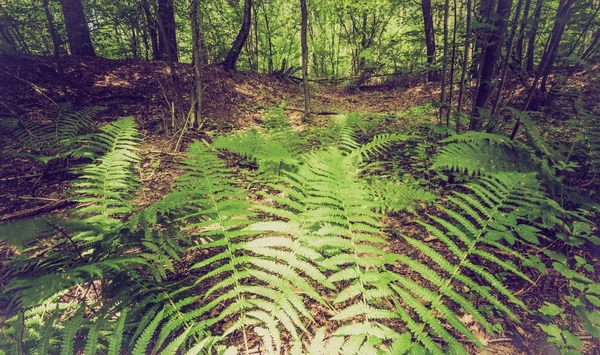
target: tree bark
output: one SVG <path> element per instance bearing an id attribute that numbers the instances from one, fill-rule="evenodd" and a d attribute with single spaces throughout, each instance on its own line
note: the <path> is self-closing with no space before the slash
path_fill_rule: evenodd
<path id="1" fill-rule="evenodd" d="M 500 51 L 503 41 L 503 37 L 506 27 L 506 22 L 510 13 L 512 0 L 499 0 L 496 12 L 496 19 L 493 30 L 490 37 L 491 43 L 485 50 L 483 54 L 483 61 L 481 69 L 480 83 L 475 102 L 473 114 L 470 124 L 470 130 L 479 130 L 482 124 L 481 115 L 489 98 L 493 88 L 492 82 L 494 70 Z"/>
<path id="2" fill-rule="evenodd" d="M 239 56 L 249 34 L 251 26 L 252 8 L 252 0 L 245 0 L 244 5 L 244 12 L 242 26 L 231 48 L 228 53 L 226 58 L 222 64 L 225 68 L 231 70 L 235 70 L 235 69 Z"/>
<path id="3" fill-rule="evenodd" d="M 455 69 L 456 47 L 456 42 L 457 26 L 458 22 L 457 17 L 457 0 L 453 0 L 453 21 L 454 23 L 453 28 L 452 51 L 451 57 L 450 80 L 449 97 L 448 102 L 449 102 L 446 115 L 446 126 L 450 126 L 450 116 L 453 98 L 454 81 Z"/>
<path id="4" fill-rule="evenodd" d="M 150 38 L 152 53 L 152 57 L 154 60 L 158 60 L 161 58 L 161 54 L 158 43 L 158 28 L 155 18 L 152 14 L 148 2 L 145 0 L 142 3 L 142 7 L 146 16 L 147 24 L 148 35 Z"/>
<path id="5" fill-rule="evenodd" d="M 199 20 L 198 9 L 198 4 L 199 0 L 190 0 L 190 14 L 192 34 L 192 58 L 194 77 L 193 97 L 192 101 L 193 105 L 193 127 L 198 128 L 201 126 L 202 116 L 203 90 L 202 77 L 202 58 L 201 41 L 202 35 L 201 21 Z"/>
<path id="6" fill-rule="evenodd" d="M 268 72 L 271 73 L 274 71 L 273 60 L 273 55 L 272 34 L 271 34 L 269 18 L 267 8 L 267 2 L 263 1 L 263 5 L 262 8 L 265 22 L 267 42 L 268 46 Z"/>
<path id="7" fill-rule="evenodd" d="M 472 5 L 472 0 L 467 0 L 467 22 L 466 27 L 464 48 L 462 68 L 461 78 L 459 92 L 457 112 L 460 116 L 462 109 L 464 89 L 466 74 L 468 70 L 468 60 L 470 51 L 471 37 L 471 27 Z M 457 125 L 456 129 L 458 129 L 459 122 L 457 118 Z"/>
<path id="8" fill-rule="evenodd" d="M 71 55 L 96 56 L 91 40 L 90 35 L 81 0 L 61 0 L 61 4 L 64 16 L 67 34 L 68 36 L 70 51 Z"/>
<path id="9" fill-rule="evenodd" d="M 587 59 L 594 50 L 596 46 L 600 41 L 600 27 L 596 32 L 593 39 L 591 43 L 584 52 L 582 56 L 583 61 L 584 60 L 588 60 Z"/>
<path id="10" fill-rule="evenodd" d="M 443 119 L 445 100 L 445 93 L 446 75 L 447 67 L 448 45 L 448 26 L 449 4 L 449 0 L 445 0 L 444 8 L 443 29 L 443 46 L 442 71 L 441 84 L 440 105 L 441 103 L 439 114 L 439 124 L 442 125 L 443 123 Z"/>
<path id="11" fill-rule="evenodd" d="M 307 33 L 307 28 L 308 14 L 306 0 L 300 0 L 301 12 L 301 37 L 302 59 L 302 72 L 304 95 L 304 104 L 305 108 L 304 113 L 304 119 L 306 122 L 310 120 L 311 113 L 310 112 L 310 90 L 308 82 L 308 56 Z"/>
<path id="12" fill-rule="evenodd" d="M 174 108 L 177 112 L 178 118 L 175 123 L 176 128 L 186 129 L 186 118 L 180 81 L 176 71 L 175 60 L 176 56 L 172 52 L 173 48 L 170 46 L 166 46 L 165 49 L 166 50 L 165 57 L 169 66 L 170 74 L 174 86 L 175 96 Z M 162 20 L 162 16 L 157 16 L 157 22 L 160 35 L 160 39 L 163 43 L 166 42 L 167 32 Z M 154 9 L 158 12 L 158 6 L 156 0 L 152 0 Z"/>
<path id="13" fill-rule="evenodd" d="M 519 64 L 519 68 L 523 69 L 522 68 L 523 62 L 523 55 L 524 43 L 525 31 L 528 24 L 527 22 L 529 18 L 529 13 L 531 5 L 531 0 L 526 0 L 524 8 L 524 13 L 522 19 L 520 28 L 519 33 L 517 37 L 516 52 L 516 59 Z"/>
<path id="14" fill-rule="evenodd" d="M 477 79 L 479 76 L 480 69 L 483 59 L 483 54 L 485 50 L 489 45 L 490 39 L 490 33 L 489 28 L 485 27 L 477 31 L 478 30 L 473 31 L 476 37 L 474 52 L 472 63 L 472 70 L 471 74 L 473 79 Z M 479 6 L 479 17 L 482 22 L 487 25 L 492 25 L 491 20 L 491 16 L 497 0 L 481 0 Z"/>
<path id="15" fill-rule="evenodd" d="M 537 0 L 536 9 L 534 13 L 532 24 L 531 32 L 529 34 L 529 39 L 527 48 L 526 71 L 530 72 L 533 71 L 534 67 L 535 43 L 536 38 L 540 20 L 543 0 Z"/>
<path id="16" fill-rule="evenodd" d="M 56 30 L 54 23 L 54 19 L 49 9 L 48 0 L 42 0 L 44 11 L 48 24 L 48 28 L 52 39 L 53 45 L 53 53 L 57 67 L 60 78 L 61 83 L 61 87 L 64 96 L 67 101 L 70 100 L 70 96 L 67 90 L 66 83 L 66 79 L 64 71 L 60 57 L 60 44 L 61 40 Z"/>
<path id="17" fill-rule="evenodd" d="M 558 53 L 558 48 L 566 26 L 570 20 L 577 0 L 564 0 L 566 1 L 561 1 L 552 32 L 552 34 L 548 50 L 545 55 L 540 66 L 542 76 L 542 80 L 540 84 L 540 88 L 541 92 L 545 92 L 549 75 L 551 72 Z"/>
<path id="18" fill-rule="evenodd" d="M 492 108 L 491 115 L 494 116 L 498 107 L 502 92 L 505 82 L 509 65 L 509 63 L 512 53 L 514 41 L 519 23 L 520 14 L 523 0 L 518 0 L 517 5 L 512 23 L 512 27 L 510 36 L 507 48 L 506 60 L 503 66 L 502 71 L 500 78 L 499 85 L 495 99 Z"/>
<path id="19" fill-rule="evenodd" d="M 160 26 L 162 27 L 161 32 L 163 32 L 159 38 L 159 50 L 158 59 L 163 60 L 169 59 L 175 62 L 178 62 L 178 51 L 176 39 L 176 30 L 174 13 L 173 0 L 158 0 L 158 7 L 157 16 L 160 22 Z"/>
<path id="20" fill-rule="evenodd" d="M 427 62 L 429 67 L 428 77 L 428 81 L 433 81 L 435 77 L 434 73 L 432 70 L 433 65 L 435 61 L 435 41 L 433 24 L 433 20 L 431 12 L 431 0 L 422 0 L 421 2 L 424 21 L 425 37 L 427 58 Z"/>

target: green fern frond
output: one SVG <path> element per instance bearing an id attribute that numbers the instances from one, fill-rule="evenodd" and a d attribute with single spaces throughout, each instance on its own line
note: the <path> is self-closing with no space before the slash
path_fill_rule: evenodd
<path id="1" fill-rule="evenodd" d="M 54 118 L 51 118 L 51 123 L 39 123 L 27 121 L 20 121 L 18 126 L 13 130 L 12 135 L 21 143 L 39 152 L 43 152 L 46 154 L 58 154 L 65 153 L 75 148 L 78 136 L 84 133 L 93 126 L 94 120 L 99 113 L 106 109 L 103 107 L 88 107 L 72 113 L 62 112 L 58 112 Z"/>
<path id="2" fill-rule="evenodd" d="M 416 184 L 402 183 L 397 183 L 378 179 L 373 181 L 369 181 L 368 185 L 371 191 L 372 196 L 378 201 L 382 202 L 382 207 L 381 212 L 386 213 L 393 213 L 405 210 L 414 213 L 416 212 L 415 207 L 418 203 L 432 204 L 437 198 L 437 196 Z"/>
<path id="3" fill-rule="evenodd" d="M 83 323 L 83 310 L 84 309 L 80 308 L 72 319 L 67 322 L 63 331 L 63 337 L 61 345 L 61 355 L 73 355 L 75 348 L 75 340 L 76 336 L 80 329 L 81 324 Z"/>
<path id="4" fill-rule="evenodd" d="M 115 323 L 113 331 L 109 341 L 108 354 L 111 355 L 116 355 L 120 354 L 123 335 L 125 324 L 127 318 L 128 310 L 126 307 L 121 313 L 119 318 L 117 322 Z"/>
<path id="5" fill-rule="evenodd" d="M 138 185 L 134 164 L 140 160 L 137 155 L 139 140 L 137 127 L 133 118 L 124 118 L 101 128 L 102 132 L 88 137 L 88 144 L 99 156 L 94 162 L 85 166 L 81 171 L 79 179 L 73 183 L 74 189 L 72 193 L 75 201 L 82 203 L 84 207 L 78 209 L 77 213 L 89 222 L 109 225 L 118 223 L 118 219 L 131 211 L 132 207 L 128 200 L 131 193 Z"/>
<path id="6" fill-rule="evenodd" d="M 537 163 L 533 156 L 532 150 L 524 144 L 511 140 L 504 136 L 480 132 L 468 132 L 466 133 L 452 136 L 442 141 L 452 143 L 442 148 L 434 160 L 432 168 L 437 169 L 456 171 L 472 175 L 483 174 L 489 174 L 497 172 L 534 172 Z"/>

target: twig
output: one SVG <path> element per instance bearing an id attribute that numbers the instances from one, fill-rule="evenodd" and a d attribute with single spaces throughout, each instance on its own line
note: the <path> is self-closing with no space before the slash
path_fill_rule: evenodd
<path id="1" fill-rule="evenodd" d="M 183 153 L 167 152 L 163 151 L 151 150 L 150 150 L 146 152 L 152 154 L 166 155 L 175 156 L 185 156 L 185 154 Z"/>
<path id="2" fill-rule="evenodd" d="M 23 210 L 13 213 L 0 216 L 0 221 L 5 221 L 17 218 L 29 217 L 35 215 L 39 213 L 52 211 L 63 207 L 73 203 L 72 201 L 62 200 L 55 203 L 46 204 L 46 205 L 34 208 Z"/>
<path id="3" fill-rule="evenodd" d="M 8 75 L 18 80 L 31 86 L 34 90 L 54 104 L 56 106 L 58 106 L 58 104 L 42 91 L 42 89 L 37 85 L 31 82 L 21 78 L 11 73 L 5 65 L 1 65 L 6 69 L 2 71 Z"/>
<path id="4" fill-rule="evenodd" d="M 14 176 L 2 178 L 0 178 L 0 181 L 10 181 L 20 179 L 36 178 L 45 175 L 52 175 L 61 173 L 65 172 L 76 171 L 80 169 L 66 168 L 68 169 L 60 169 L 42 173 L 29 174 Z"/>
<path id="5" fill-rule="evenodd" d="M 340 112 L 326 111 L 319 111 L 315 112 L 311 112 L 312 114 L 317 115 L 336 115 L 340 114 Z M 303 109 L 299 109 L 290 107 L 285 107 L 285 110 L 295 111 L 296 112 L 300 112 L 304 113 L 305 112 Z"/>

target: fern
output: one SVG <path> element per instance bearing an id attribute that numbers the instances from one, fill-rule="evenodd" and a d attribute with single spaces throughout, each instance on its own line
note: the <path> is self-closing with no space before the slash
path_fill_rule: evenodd
<path id="1" fill-rule="evenodd" d="M 371 193 L 374 198 L 383 202 L 382 212 L 387 213 L 393 213 L 405 210 L 416 214 L 415 205 L 420 202 L 430 204 L 437 199 L 436 195 L 415 184 L 394 182 L 376 179 L 369 182 Z"/>
<path id="2" fill-rule="evenodd" d="M 539 191 L 539 185 L 533 174 L 504 173 L 493 176 L 468 185 L 474 195 L 469 195 L 457 192 L 449 199 L 456 209 L 443 208 L 449 218 L 429 216 L 434 224 L 421 222 L 428 232 L 442 242 L 452 254 L 452 259 L 444 256 L 422 241 L 404 235 L 407 242 L 428 257 L 429 262 L 419 262 L 404 256 L 399 257 L 399 261 L 415 271 L 435 286 L 435 290 L 428 290 L 408 279 L 398 279 L 400 284 L 396 290 L 415 312 L 419 315 L 419 319 L 431 327 L 431 332 L 449 342 L 455 349 L 462 348 L 457 342 L 452 340 L 448 332 L 437 324 L 437 317 L 443 317 L 457 331 L 477 345 L 478 341 L 445 304 L 451 300 L 459 305 L 476 319 L 484 329 L 491 333 L 494 328 L 476 308 L 456 290 L 464 286 L 510 318 L 517 319 L 510 307 L 500 298 L 505 298 L 513 304 L 525 308 L 524 304 L 511 293 L 493 273 L 471 261 L 475 257 L 480 258 L 500 269 L 513 274 L 528 282 L 532 282 L 513 261 L 507 261 L 494 255 L 494 249 L 509 254 L 516 260 L 525 260 L 518 252 L 502 246 L 493 235 L 497 233 L 511 233 L 507 227 L 517 227 L 517 217 L 523 216 L 522 209 L 530 209 L 543 200 L 543 196 Z M 432 342 L 421 342 L 429 351 L 436 351 Z M 428 336 L 423 329 L 414 333 L 417 339 Z M 430 268 L 432 263 L 441 269 L 449 278 Z M 485 285 L 474 279 L 469 273 L 474 273 Z M 422 305 L 418 299 L 425 300 L 429 308 Z M 491 290 L 499 295 L 494 295 Z"/>
<path id="3" fill-rule="evenodd" d="M 473 175 L 480 174 L 488 174 L 498 172 L 509 172 L 513 171 L 522 172 L 531 172 L 536 170 L 537 162 L 532 156 L 532 150 L 523 144 L 515 141 L 512 141 L 507 137 L 500 135 L 478 132 L 468 132 L 461 134 L 452 136 L 442 141 L 450 144 L 442 148 L 435 158 L 433 166 L 434 169 L 444 169 Z"/>
<path id="4" fill-rule="evenodd" d="M 128 197 L 135 189 L 138 183 L 137 177 L 134 173 L 134 164 L 138 162 L 139 158 L 136 153 L 138 144 L 137 127 L 133 118 L 124 118 L 101 128 L 101 133 L 91 135 L 86 140 L 87 144 L 97 157 L 93 164 L 88 164 L 81 170 L 79 179 L 73 185 L 73 192 L 74 200 L 86 205 L 77 211 L 79 215 L 84 217 L 89 223 L 97 223 L 110 225 L 118 223 L 118 218 L 131 211 L 131 206 L 128 201 Z"/>
<path id="5" fill-rule="evenodd" d="M 12 135 L 17 141 L 27 147 L 31 147 L 37 152 L 42 152 L 47 155 L 58 154 L 67 155 L 72 152 L 76 148 L 77 138 L 91 128 L 94 122 L 95 117 L 101 112 L 106 109 L 102 107 L 89 107 L 72 113 L 58 112 L 50 123 L 43 124 L 27 121 L 19 121 L 18 126 L 13 130 Z"/>

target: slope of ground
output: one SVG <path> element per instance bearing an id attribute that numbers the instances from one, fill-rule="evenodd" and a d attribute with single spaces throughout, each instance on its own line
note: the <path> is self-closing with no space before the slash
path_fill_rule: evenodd
<path id="1" fill-rule="evenodd" d="M 151 132 L 162 125 L 162 120 L 171 118 L 170 103 L 174 101 L 173 87 L 167 63 L 155 61 L 112 60 L 103 58 L 67 57 L 61 59 L 65 74 L 64 80 L 58 73 L 56 63 L 52 57 L 21 56 L 16 57 L 0 55 L 0 81 L 2 85 L 0 92 L 0 117 L 24 117 L 42 118 L 45 112 L 56 104 L 66 100 L 61 89 L 63 81 L 76 107 L 93 106 L 105 106 L 109 109 L 105 115 L 107 119 L 132 115 Z M 253 120 L 260 116 L 264 108 L 285 103 L 293 120 L 301 118 L 302 92 L 300 85 L 282 82 L 267 74 L 228 71 L 219 66 L 205 66 L 203 79 L 205 96 L 203 113 L 208 123 L 219 129 L 230 129 L 251 124 Z M 314 112 L 387 112 L 400 111 L 432 100 L 432 87 L 425 86 L 398 90 L 375 89 L 352 93 L 342 88 L 314 87 Z M 186 104 L 189 108 L 192 79 L 192 68 L 186 64 L 176 64 Z"/>

